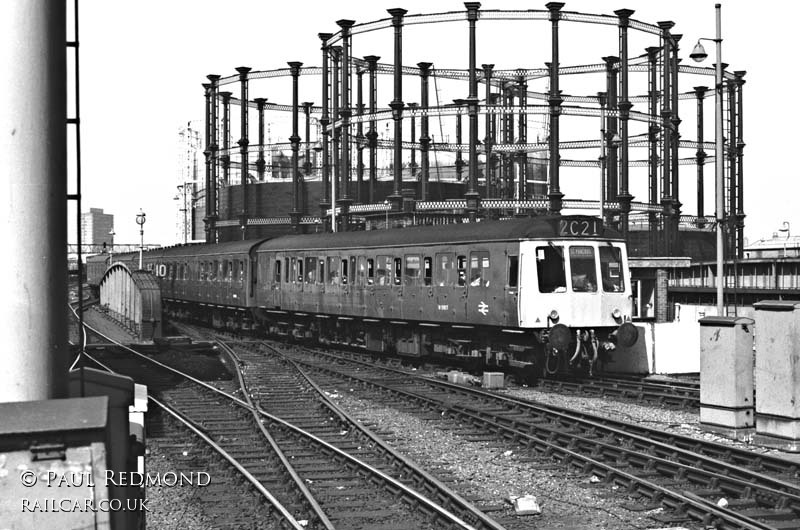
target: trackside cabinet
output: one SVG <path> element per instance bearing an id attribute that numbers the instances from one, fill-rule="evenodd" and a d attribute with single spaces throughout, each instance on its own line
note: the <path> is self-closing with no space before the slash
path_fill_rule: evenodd
<path id="1" fill-rule="evenodd" d="M 108 396 L 91 397 L 22 402 L 0 403 L 0 529 L 55 529 L 59 530 L 112 529 L 109 511 L 102 508 L 109 504 L 109 492 L 104 479 L 108 466 Z"/>
<path id="2" fill-rule="evenodd" d="M 757 398 L 756 409 L 756 430 L 755 443 L 779 448 L 787 451 L 800 452 L 800 301 L 765 301 L 754 304 L 757 329 L 756 348 L 755 381 Z"/>
<path id="3" fill-rule="evenodd" d="M 700 319 L 700 423 L 703 428 L 736 439 L 745 439 L 751 437 L 754 431 L 754 397 L 753 364 L 754 320 L 746 317 L 724 317 L 713 316 Z"/>

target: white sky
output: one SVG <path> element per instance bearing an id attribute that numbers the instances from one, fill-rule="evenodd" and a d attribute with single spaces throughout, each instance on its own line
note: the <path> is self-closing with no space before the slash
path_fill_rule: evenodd
<path id="1" fill-rule="evenodd" d="M 388 17 L 386 8 L 403 7 L 413 14 L 462 10 L 464 3 L 405 0 L 398 2 L 346 0 L 335 2 L 291 2 L 186 0 L 119 2 L 80 0 L 83 208 L 98 207 L 115 216 L 116 243 L 138 242 L 138 227 L 133 220 L 140 207 L 146 211 L 145 242 L 170 244 L 175 242 L 177 132 L 190 120 L 202 120 L 204 110 L 203 83 L 207 74 L 233 75 L 237 66 L 249 66 L 258 71 L 285 68 L 287 61 L 301 61 L 307 66 L 321 65 L 319 32 L 337 32 L 336 20 L 348 18 L 360 23 Z M 800 3 L 782 1 L 767 8 L 752 2 L 730 1 L 722 4 L 723 60 L 730 70 L 747 70 L 744 92 L 744 152 L 746 236 L 751 241 L 768 236 L 787 220 L 800 232 L 794 201 L 783 200 L 800 192 L 794 158 L 798 135 L 790 125 L 800 123 L 800 110 L 789 94 L 795 87 L 793 52 L 798 49 L 794 34 L 800 15 Z M 607 15 L 622 7 L 636 10 L 632 18 L 654 24 L 664 19 L 676 22 L 673 33 L 683 33 L 680 56 L 689 64 L 688 54 L 699 37 L 714 38 L 714 1 L 678 0 L 667 2 L 632 0 L 618 2 L 575 0 L 566 2 L 564 10 Z M 550 27 L 548 22 L 477 22 L 477 64 L 489 62 L 508 68 L 537 68 L 550 59 Z M 466 22 L 405 27 L 403 64 L 428 61 L 440 68 L 467 68 L 467 31 Z M 561 22 L 561 66 L 599 63 L 601 56 L 618 54 L 616 28 Z M 354 56 L 381 55 L 381 62 L 392 62 L 393 35 L 389 29 L 353 38 Z M 598 171 L 590 169 L 562 170 L 562 188 L 569 198 L 597 198 L 584 190 L 598 188 Z M 251 82 L 250 99 L 261 96 L 278 103 L 291 103 L 288 80 Z M 686 214 L 694 214 L 695 166 L 681 166 L 681 196 Z M 600 133 L 595 121 L 562 126 L 561 141 L 596 138 Z M 562 79 L 565 94 L 590 95 L 604 89 L 604 79 L 590 77 L 579 82 Z M 543 4 L 510 0 L 486 0 L 482 9 L 545 9 Z M 301 78 L 300 101 L 320 101 L 319 77 Z M 683 139 L 695 139 L 694 102 L 681 107 Z M 633 58 L 658 41 L 631 30 L 630 54 Z M 713 215 L 713 164 L 706 165 L 706 215 Z M 379 107 L 391 100 L 391 78 L 379 76 Z M 713 98 L 707 98 L 705 140 L 713 140 Z M 713 78 L 681 78 L 681 93 L 696 85 L 713 86 Z M 631 174 L 634 200 L 644 200 L 645 178 Z M 416 80 L 405 85 L 404 101 L 419 101 L 419 87 Z M 562 152 L 562 158 L 593 158 L 598 154 Z M 712 67 L 714 50 L 711 42 L 705 44 L 710 57 L 702 66 Z M 644 89 L 632 84 L 631 94 L 642 94 Z M 238 94 L 238 84 L 228 88 Z M 685 149 L 680 157 L 693 155 Z"/>

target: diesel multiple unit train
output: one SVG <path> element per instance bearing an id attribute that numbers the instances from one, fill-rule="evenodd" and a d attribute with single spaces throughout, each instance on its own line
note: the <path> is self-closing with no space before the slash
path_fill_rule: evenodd
<path id="1" fill-rule="evenodd" d="M 219 328 L 252 331 L 329 344 L 353 344 L 371 351 L 409 356 L 448 358 L 452 363 L 504 367 L 539 375 L 588 360 L 589 367 L 617 344 L 630 347 L 637 338 L 637 330 L 631 323 L 631 289 L 625 242 L 619 233 L 603 225 L 599 218 L 580 216 L 542 216 L 507 220 L 383 230 L 281 236 L 272 239 L 178 246 L 144 252 L 143 263 L 160 281 L 162 304 L 168 317 L 203 321 Z M 107 254 L 87 258 L 87 283 L 98 286 L 109 263 Z M 138 253 L 113 255 L 114 261 L 138 268 Z"/>

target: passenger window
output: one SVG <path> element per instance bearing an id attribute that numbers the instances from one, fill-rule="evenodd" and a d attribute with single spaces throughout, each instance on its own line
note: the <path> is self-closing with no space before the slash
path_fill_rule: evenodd
<path id="1" fill-rule="evenodd" d="M 312 284 L 316 282 L 316 278 L 315 276 L 316 272 L 316 268 L 315 266 L 317 261 L 317 257 L 305 258 L 306 264 L 305 263 L 306 277 L 306 283 Z"/>
<path id="2" fill-rule="evenodd" d="M 572 246 L 569 248 L 572 288 L 573 292 L 597 292 L 596 264 L 594 248 L 590 246 Z"/>
<path id="3" fill-rule="evenodd" d="M 358 257 L 357 277 L 356 284 L 359 285 L 366 285 L 367 265 L 366 258 L 362 256 Z"/>
<path id="4" fill-rule="evenodd" d="M 392 281 L 391 257 L 387 256 L 377 256 L 376 277 L 377 275 L 377 285 L 390 285 Z"/>
<path id="5" fill-rule="evenodd" d="M 296 258 L 291 258 L 291 272 L 290 276 L 293 283 L 296 281 L 298 269 L 297 266 L 297 262 Z"/>
<path id="6" fill-rule="evenodd" d="M 282 262 L 280 258 L 275 259 L 274 268 L 274 282 L 276 283 L 280 283 L 281 281 L 281 270 Z"/>
<path id="7" fill-rule="evenodd" d="M 348 263 L 349 263 L 347 258 L 342 258 L 340 264 L 341 269 L 340 270 L 342 284 L 345 285 L 348 283 Z"/>
<path id="8" fill-rule="evenodd" d="M 400 285 L 402 276 L 402 258 L 394 258 L 394 285 Z"/>
<path id="9" fill-rule="evenodd" d="M 481 286 L 488 286 L 490 281 L 489 274 L 489 253 L 485 251 L 481 251 L 479 252 L 472 252 L 470 255 L 470 286 L 476 287 Z"/>
<path id="10" fill-rule="evenodd" d="M 303 282 L 304 272 L 304 265 L 303 258 L 298 258 L 297 261 L 297 271 L 296 280 L 299 284 Z"/>
<path id="11" fill-rule="evenodd" d="M 243 282 L 245 275 L 245 270 L 244 261 L 240 260 L 238 269 L 239 273 L 238 277 L 240 282 Z"/>
<path id="12" fill-rule="evenodd" d="M 284 282 L 288 283 L 292 280 L 291 279 L 293 268 L 289 268 L 291 267 L 290 263 L 290 259 L 288 257 L 284 259 L 284 272 L 285 270 L 284 278 Z"/>
<path id="13" fill-rule="evenodd" d="M 622 263 L 621 248 L 609 246 L 599 247 L 603 291 L 608 292 L 622 292 L 625 288 L 624 280 L 622 274 Z"/>
<path id="14" fill-rule="evenodd" d="M 350 286 L 355 284 L 356 269 L 356 257 L 350 257 L 349 274 L 348 279 L 349 277 L 349 282 Z"/>
<path id="15" fill-rule="evenodd" d="M 230 279 L 228 276 L 229 271 L 228 266 L 228 262 L 226 261 L 221 262 L 222 268 L 222 277 L 223 281 L 230 281 Z"/>
<path id="16" fill-rule="evenodd" d="M 424 257 L 423 262 L 423 270 L 424 286 L 432 286 L 432 259 L 429 257 Z"/>
<path id="17" fill-rule="evenodd" d="M 458 273 L 458 286 L 465 286 L 467 282 L 466 277 L 466 271 L 467 261 L 466 256 L 457 256 L 456 260 L 456 264 Z"/>
<path id="18" fill-rule="evenodd" d="M 420 276 L 420 256 L 416 255 L 405 256 L 405 268 L 404 285 L 416 285 Z"/>
<path id="19" fill-rule="evenodd" d="M 519 265 L 519 257 L 515 255 L 508 256 L 507 279 L 507 285 L 510 287 L 518 287 Z"/>
<path id="20" fill-rule="evenodd" d="M 374 262 L 373 258 L 368 258 L 367 261 L 367 284 L 369 285 L 373 285 L 374 281 Z"/>
<path id="21" fill-rule="evenodd" d="M 318 266 L 317 283 L 324 283 L 325 279 L 325 261 L 322 257 L 318 261 Z"/>
<path id="22" fill-rule="evenodd" d="M 328 265 L 328 283 L 335 285 L 337 285 L 340 283 L 339 272 L 339 257 L 327 257 Z"/>
<path id="23" fill-rule="evenodd" d="M 436 254 L 435 258 L 436 260 L 436 282 L 438 286 L 452 285 L 455 284 L 454 262 L 454 258 L 452 254 Z"/>
<path id="24" fill-rule="evenodd" d="M 544 247 L 536 247 L 536 253 L 537 271 L 539 286 L 539 291 L 543 293 L 562 292 L 566 292 L 566 280 L 563 247 L 552 245 Z"/>

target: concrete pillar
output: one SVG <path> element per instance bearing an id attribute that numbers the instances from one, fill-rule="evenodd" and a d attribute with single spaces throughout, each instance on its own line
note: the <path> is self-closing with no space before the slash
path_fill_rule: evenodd
<path id="1" fill-rule="evenodd" d="M 3 184 L 1 216 L 5 255 L 0 262 L 0 273 L 5 280 L 4 299 L 0 307 L 7 361 L 0 373 L 0 402 L 9 402 L 63 398 L 67 396 L 66 373 L 70 361 L 65 313 L 67 302 L 67 136 L 66 3 L 43 0 L 31 0 L 23 2 L 0 2 L 0 60 L 4 101 L 0 108 L 0 164 L 3 169 Z"/>

